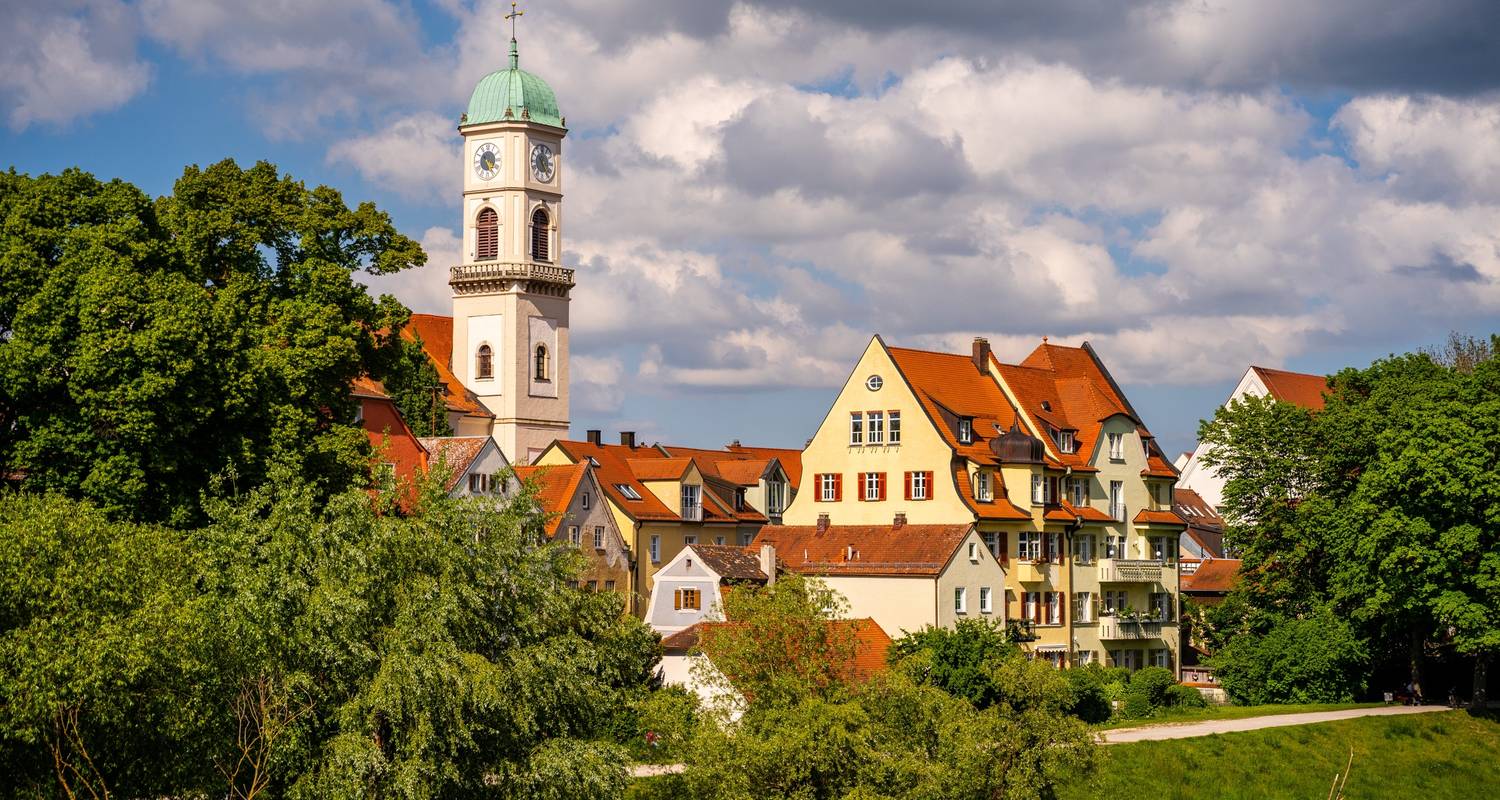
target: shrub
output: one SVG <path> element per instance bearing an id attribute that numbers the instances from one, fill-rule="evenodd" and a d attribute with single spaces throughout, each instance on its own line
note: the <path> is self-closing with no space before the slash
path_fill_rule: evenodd
<path id="1" fill-rule="evenodd" d="M 1167 702 L 1169 706 L 1185 708 L 1203 708 L 1207 706 L 1207 702 L 1202 693 L 1193 687 L 1175 684 L 1167 689 Z"/>
<path id="2" fill-rule="evenodd" d="M 1330 609 L 1323 608 L 1309 617 L 1279 620 L 1263 635 L 1248 634 L 1231 640 L 1208 664 L 1214 668 L 1222 686 L 1234 702 L 1244 704 L 1348 702 L 1365 687 L 1364 668 L 1369 660 L 1367 648 L 1347 623 L 1334 615 Z"/>
<path id="3" fill-rule="evenodd" d="M 1150 716 L 1155 710 L 1168 704 L 1168 692 L 1176 684 L 1174 674 L 1166 667 L 1147 667 L 1134 672 L 1124 694 L 1123 713 L 1127 718 L 1142 718 Z"/>
<path id="4" fill-rule="evenodd" d="M 1095 723 L 1106 721 L 1112 714 L 1111 697 L 1103 680 L 1105 671 L 1094 665 L 1066 670 L 1071 696 L 1068 712 L 1086 722 Z"/>

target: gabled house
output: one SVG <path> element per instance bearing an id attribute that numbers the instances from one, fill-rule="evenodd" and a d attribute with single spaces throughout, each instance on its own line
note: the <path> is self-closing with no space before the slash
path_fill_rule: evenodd
<path id="1" fill-rule="evenodd" d="M 760 586 L 774 583 L 776 572 L 774 548 L 766 545 L 756 552 L 738 546 L 693 544 L 685 547 L 657 572 L 645 620 L 653 629 L 666 635 L 683 629 L 705 619 L 723 621 L 724 595 L 735 586 Z"/>
<path id="2" fill-rule="evenodd" d="M 850 617 L 869 617 L 890 633 L 914 632 L 928 626 L 948 627 L 965 618 L 1005 621 L 1004 573 L 972 523 L 947 525 L 907 524 L 899 519 L 887 525 L 829 525 L 825 519 L 812 526 L 766 526 L 756 538 L 753 547 L 771 546 L 784 570 L 818 578 L 848 601 Z"/>
<path id="3" fill-rule="evenodd" d="M 742 453 L 729 450 L 713 450 L 658 444 L 656 448 L 667 457 L 691 457 L 702 471 L 713 490 L 725 501 L 740 511 L 749 510 L 759 511 L 771 524 L 779 524 L 793 493 L 790 476 L 779 457 Z M 742 530 L 740 545 L 747 545 L 754 534 L 754 530 Z"/>
<path id="4" fill-rule="evenodd" d="M 624 595 L 628 609 L 632 596 L 633 555 L 606 500 L 595 471 L 587 461 L 576 464 L 525 466 L 515 468 L 515 479 L 534 491 L 537 504 L 546 516 L 545 531 L 549 539 L 577 548 L 589 565 L 578 581 L 585 588 Z"/>
<path id="5" fill-rule="evenodd" d="M 744 698 L 736 694 L 724 698 L 718 693 L 725 682 L 713 664 L 715 633 L 734 622 L 702 621 L 664 638 L 662 642 L 663 652 L 660 667 L 663 683 L 682 686 L 697 694 L 706 706 L 720 700 L 742 705 Z M 887 669 L 887 655 L 893 639 L 874 621 L 868 618 L 829 621 L 828 625 L 849 630 L 854 640 L 854 654 L 846 663 L 845 679 L 853 682 L 865 681 Z M 703 671 L 718 676 L 717 680 L 704 675 Z M 732 721 L 740 716 L 737 711 L 731 714 Z"/>
<path id="6" fill-rule="evenodd" d="M 477 436 L 423 437 L 418 440 L 429 454 L 429 465 L 434 469 L 442 468 L 448 472 L 446 487 L 450 496 L 457 497 L 508 493 L 515 485 L 507 476 L 509 465 L 492 438 L 486 435 Z"/>
<path id="7" fill-rule="evenodd" d="M 1224 546 L 1224 521 L 1217 511 L 1192 489 L 1174 488 L 1173 493 L 1173 509 L 1187 524 L 1180 541 L 1183 563 L 1183 578 L 1189 574 L 1189 560 L 1221 559 L 1226 557 Z"/>
<path id="8" fill-rule="evenodd" d="M 1093 349 L 1043 343 L 1017 365 L 999 362 L 984 339 L 976 339 L 968 355 L 890 347 L 877 335 L 867 347 L 802 455 L 802 486 L 784 518 L 788 526 L 807 526 L 825 517 L 832 528 L 851 525 L 890 527 L 898 514 L 910 525 L 971 525 L 1005 570 L 1004 592 L 996 601 L 1008 618 L 1031 624 L 1031 651 L 1061 666 L 1109 658 L 1125 665 L 1176 664 L 1177 537 L 1185 524 L 1171 511 L 1171 486 L 1177 474 Z M 1144 655 L 1126 654 L 1121 642 L 1144 640 Z M 781 556 L 795 570 L 793 553 L 783 550 Z"/>
<path id="9" fill-rule="evenodd" d="M 1224 405 L 1248 397 L 1271 397 L 1277 400 L 1314 411 L 1322 410 L 1329 387 L 1326 377 L 1322 376 L 1251 366 L 1247 370 Z M 1209 506 L 1217 510 L 1223 507 L 1224 479 L 1202 461 L 1208 450 L 1207 445 L 1200 442 L 1181 464 L 1177 487 L 1194 490 Z"/>
<path id="10" fill-rule="evenodd" d="M 596 474 L 604 497 L 634 558 L 633 597 L 628 610 L 637 615 L 644 614 L 656 572 L 688 544 L 739 544 L 768 522 L 764 514 L 752 508 L 736 508 L 732 500 L 723 497 L 723 487 L 706 477 L 693 458 L 670 457 L 657 448 L 635 444 L 633 433 L 624 432 L 618 445 L 604 445 L 592 431 L 587 442 L 556 440 L 536 458 L 537 465 L 591 464 Z"/>
<path id="11" fill-rule="evenodd" d="M 389 484 L 397 489 L 407 503 L 413 498 L 418 483 L 427 472 L 429 454 L 402 418 L 399 410 L 380 382 L 367 378 L 354 380 L 351 391 L 358 403 L 356 421 L 365 432 L 372 450 L 372 476 L 376 485 Z"/>
<path id="12" fill-rule="evenodd" d="M 420 340 L 423 351 L 436 370 L 440 382 L 441 404 L 435 408 L 445 414 L 450 427 L 457 436 L 490 436 L 495 417 L 480 401 L 454 374 L 451 368 L 453 317 L 414 313 L 401 335 L 409 341 Z"/>

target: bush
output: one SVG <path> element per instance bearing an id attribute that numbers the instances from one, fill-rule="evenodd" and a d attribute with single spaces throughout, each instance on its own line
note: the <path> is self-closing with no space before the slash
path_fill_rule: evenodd
<path id="1" fill-rule="evenodd" d="M 1066 673 L 1071 694 L 1071 701 L 1068 707 L 1069 713 L 1085 722 L 1096 723 L 1107 721 L 1112 713 L 1111 697 L 1104 681 L 1105 671 L 1096 665 L 1089 665 L 1084 667 L 1069 669 Z"/>
<path id="2" fill-rule="evenodd" d="M 1230 641 L 1209 663 L 1214 669 L 1224 690 L 1234 702 L 1242 704 L 1312 703 L 1348 702 L 1365 687 L 1364 667 L 1369 661 L 1367 648 L 1350 626 L 1326 607 L 1308 617 L 1279 620 L 1263 635 L 1244 635 Z"/>
<path id="3" fill-rule="evenodd" d="M 1202 693 L 1193 687 L 1175 684 L 1167 690 L 1167 701 L 1170 706 L 1182 708 L 1203 708 L 1207 706 L 1207 702 Z"/>
<path id="4" fill-rule="evenodd" d="M 1168 691 L 1177 684 L 1172 671 L 1164 667 L 1147 667 L 1134 672 L 1124 694 L 1123 713 L 1127 718 L 1142 718 L 1150 716 L 1154 711 L 1168 705 Z"/>
<path id="5" fill-rule="evenodd" d="M 667 763 L 679 760 L 699 721 L 699 705 L 697 696 L 681 686 L 668 685 L 644 694 L 634 705 L 634 729 L 628 746 L 634 759 L 642 763 Z"/>

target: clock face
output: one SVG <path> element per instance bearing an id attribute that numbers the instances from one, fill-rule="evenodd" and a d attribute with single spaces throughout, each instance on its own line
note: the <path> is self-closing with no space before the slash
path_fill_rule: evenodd
<path id="1" fill-rule="evenodd" d="M 476 149 L 474 157 L 474 169 L 477 176 L 484 180 L 489 180 L 495 177 L 499 170 L 500 160 L 499 151 L 494 143 L 484 143 Z"/>
<path id="2" fill-rule="evenodd" d="M 550 147 L 544 144 L 537 144 L 531 150 L 531 167 L 534 178 L 541 182 L 550 182 L 554 175 L 555 168 L 553 152 Z"/>

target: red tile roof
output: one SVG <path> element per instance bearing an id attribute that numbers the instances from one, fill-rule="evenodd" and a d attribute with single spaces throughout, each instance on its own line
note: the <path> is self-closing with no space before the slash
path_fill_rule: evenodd
<path id="1" fill-rule="evenodd" d="M 443 388 L 445 402 L 449 410 L 461 412 L 467 415 L 485 417 L 494 417 L 456 377 L 451 370 L 452 337 L 453 323 L 452 317 L 423 314 L 413 314 L 408 325 L 402 332 L 402 336 L 410 340 L 420 339 L 424 353 L 434 365 Z"/>
<path id="2" fill-rule="evenodd" d="M 1186 527 L 1186 521 L 1175 512 L 1168 510 L 1147 510 L 1143 509 L 1134 517 L 1133 522 L 1137 524 L 1168 525 Z"/>
<path id="3" fill-rule="evenodd" d="M 685 546 L 698 555 L 702 563 L 719 575 L 721 579 L 766 582 L 769 578 L 761 568 L 758 553 L 749 549 L 728 545 L 693 544 Z"/>
<path id="4" fill-rule="evenodd" d="M 572 465 L 525 466 L 514 468 L 517 478 L 523 483 L 534 487 L 537 504 L 548 517 L 545 531 L 549 537 L 555 537 L 562 520 L 578 489 L 584 482 L 586 474 L 590 467 L 586 460 Z"/>
<path id="5" fill-rule="evenodd" d="M 802 451 L 798 449 L 748 446 L 736 442 L 729 445 L 724 449 L 730 452 L 757 458 L 776 458 L 786 472 L 791 486 L 796 487 L 800 486 L 800 480 L 802 472 L 801 457 Z"/>
<path id="6" fill-rule="evenodd" d="M 681 521 L 680 508 L 663 503 L 644 485 L 644 481 L 676 480 L 686 473 L 693 460 L 686 458 L 669 458 L 659 447 L 596 444 L 559 439 L 554 445 L 573 462 L 586 462 L 592 457 L 597 463 L 595 473 L 605 495 L 629 516 L 637 520 Z M 748 522 L 765 522 L 765 517 L 751 508 L 737 513 L 730 502 L 717 494 L 714 486 L 707 483 L 701 498 L 704 511 L 703 523 Z M 630 499 L 620 490 L 621 485 L 628 486 L 640 496 L 639 500 Z"/>
<path id="7" fill-rule="evenodd" d="M 429 463 L 435 465 L 441 460 L 451 472 L 446 488 L 451 491 L 459 482 L 490 440 L 488 436 L 464 436 L 462 437 L 422 437 L 418 440 L 430 455 Z"/>
<path id="8" fill-rule="evenodd" d="M 682 478 L 693 464 L 693 460 L 688 458 L 649 458 L 630 458 L 626 459 L 628 465 L 636 479 L 640 481 L 663 480 L 674 481 Z"/>
<path id="9" fill-rule="evenodd" d="M 1330 390 L 1327 379 L 1323 376 L 1252 366 L 1251 369 L 1255 371 L 1270 393 L 1275 399 L 1314 410 L 1322 410 L 1325 405 L 1324 394 Z"/>
<path id="10" fill-rule="evenodd" d="M 1241 561 L 1237 559 L 1210 559 L 1202 561 L 1193 574 L 1181 576 L 1180 589 L 1185 592 L 1213 593 L 1226 593 L 1232 589 L 1238 580 L 1238 573 Z"/>
<path id="11" fill-rule="evenodd" d="M 940 574 L 973 527 L 966 525 L 905 525 L 899 528 L 888 525 L 849 525 L 831 526 L 821 533 L 816 526 L 764 526 L 752 544 L 752 550 L 769 543 L 775 547 L 778 560 L 793 572 L 817 575 L 910 575 L 933 576 Z"/>
<path id="12" fill-rule="evenodd" d="M 953 451 L 981 464 L 995 464 L 996 460 L 988 442 L 1003 434 L 1016 420 L 1015 410 L 992 377 L 975 366 L 970 356 L 894 347 L 888 347 L 887 351 L 910 386 L 930 420 Z M 956 427 L 959 416 L 972 418 L 973 442 L 965 444 L 958 440 Z"/>
<path id="13" fill-rule="evenodd" d="M 974 495 L 971 476 L 962 462 L 953 465 L 952 473 L 958 495 L 979 519 L 1026 521 L 1031 520 L 1031 514 L 1015 505 L 1009 499 L 998 471 L 993 472 L 991 490 L 993 499 L 989 501 L 979 501 Z"/>

